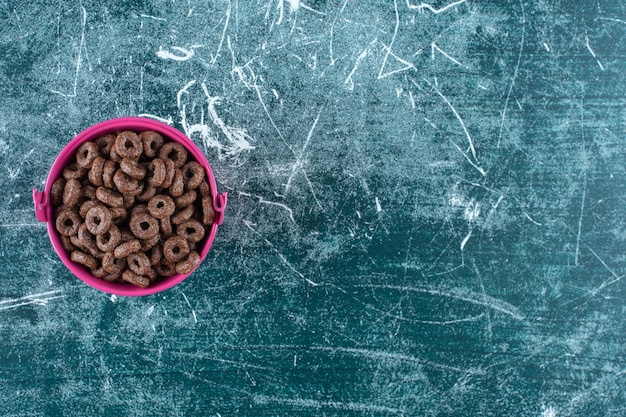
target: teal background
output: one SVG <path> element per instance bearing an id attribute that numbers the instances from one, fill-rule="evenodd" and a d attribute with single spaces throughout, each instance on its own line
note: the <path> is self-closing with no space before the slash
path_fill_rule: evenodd
<path id="1" fill-rule="evenodd" d="M 51 2 L 3 1 L 0 5 L 0 415 L 339 416 L 623 416 L 626 412 L 625 304 L 626 230 L 626 6 L 620 1 L 406 1 L 163 0 Z M 90 288 L 72 276 L 55 255 L 43 224 L 36 223 L 31 196 L 32 187 L 42 188 L 53 159 L 75 134 L 104 119 L 138 115 L 164 120 L 189 135 L 211 161 L 219 191 L 230 193 L 225 220 L 205 261 L 185 282 L 161 294 L 139 298 L 115 297 Z"/>

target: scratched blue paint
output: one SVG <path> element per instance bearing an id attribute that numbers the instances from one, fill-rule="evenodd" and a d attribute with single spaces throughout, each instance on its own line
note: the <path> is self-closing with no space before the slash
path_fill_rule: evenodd
<path id="1" fill-rule="evenodd" d="M 624 280 L 626 225 L 624 145 L 626 17 L 619 2 L 538 1 L 282 1 L 164 1 L 85 1 L 78 3 L 6 2 L 0 6 L 0 405 L 1 415 L 233 415 L 622 416 L 626 407 L 625 382 Z M 128 114 L 160 119 L 187 133 L 204 152 L 214 168 L 220 191 L 229 191 L 228 214 L 206 261 L 186 282 L 163 294 L 137 299 L 110 296 L 79 283 L 58 260 L 32 210 L 30 189 L 41 185 L 56 154 L 72 136 L 98 121 Z"/>

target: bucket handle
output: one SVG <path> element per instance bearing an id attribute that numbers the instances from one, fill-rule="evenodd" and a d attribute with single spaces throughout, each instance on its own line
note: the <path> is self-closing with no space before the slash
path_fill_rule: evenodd
<path id="1" fill-rule="evenodd" d="M 224 216 L 224 211 L 226 207 L 227 203 L 227 191 L 221 194 L 217 194 L 215 199 L 213 203 L 213 207 L 215 214 L 214 223 L 218 225 L 222 224 Z"/>
<path id="2" fill-rule="evenodd" d="M 41 222 L 48 222 L 47 214 L 47 210 L 48 201 L 47 196 L 44 191 L 38 191 L 37 188 L 33 188 L 33 200 L 35 207 L 35 212 L 37 220 Z"/>

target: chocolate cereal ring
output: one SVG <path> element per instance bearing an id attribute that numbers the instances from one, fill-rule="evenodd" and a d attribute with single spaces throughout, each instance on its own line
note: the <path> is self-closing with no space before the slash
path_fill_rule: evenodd
<path id="1" fill-rule="evenodd" d="M 78 263 L 83 265 L 89 269 L 96 269 L 98 266 L 98 261 L 92 256 L 86 253 L 77 250 L 72 252 L 71 253 L 70 258 L 73 262 Z"/>
<path id="2" fill-rule="evenodd" d="M 192 218 L 193 215 L 195 211 L 195 207 L 193 205 L 189 205 L 182 210 L 178 212 L 171 217 L 171 222 L 176 225 L 178 225 Z"/>
<path id="3" fill-rule="evenodd" d="M 99 204 L 97 203 L 99 202 L 92 200 L 88 200 L 86 201 L 80 205 L 79 212 L 80 216 L 84 219 L 86 216 L 88 211 L 93 207 Z"/>
<path id="4" fill-rule="evenodd" d="M 128 175 L 120 169 L 118 169 L 113 176 L 113 180 L 116 187 L 123 195 L 136 195 L 141 193 L 141 187 L 138 182 L 138 180 Z"/>
<path id="5" fill-rule="evenodd" d="M 164 159 L 167 158 L 171 159 L 174 163 L 176 168 L 181 168 L 185 164 L 187 160 L 188 152 L 186 148 L 182 144 L 175 142 L 168 142 L 161 147 L 159 151 L 159 157 Z"/>
<path id="6" fill-rule="evenodd" d="M 139 204 L 134 207 L 131 210 L 130 214 L 131 218 L 140 213 L 144 213 L 148 212 L 148 206 L 144 204 Z"/>
<path id="7" fill-rule="evenodd" d="M 88 173 L 88 178 L 91 184 L 95 186 L 103 186 L 103 171 L 106 160 L 102 157 L 98 155 L 93 161 L 90 169 Z"/>
<path id="8" fill-rule="evenodd" d="M 95 158 L 99 156 L 99 152 L 97 144 L 93 142 L 83 142 L 79 147 L 76 153 L 76 163 L 80 166 L 86 169 L 90 169 Z"/>
<path id="9" fill-rule="evenodd" d="M 144 275 L 149 279 L 151 283 L 155 281 L 158 277 L 158 275 L 156 271 L 152 268 L 150 268 L 147 274 Z"/>
<path id="10" fill-rule="evenodd" d="M 111 226 L 112 222 L 112 216 L 109 210 L 105 206 L 101 205 L 96 205 L 88 210 L 85 218 L 85 222 L 86 226 L 90 233 L 97 236 L 102 234 L 109 230 Z"/>
<path id="11" fill-rule="evenodd" d="M 124 158 L 128 158 L 136 160 L 140 157 L 143 151 L 143 145 L 142 141 L 137 134 L 131 131 L 123 131 L 118 134 L 115 140 L 114 144 L 114 148 L 115 152 L 119 157 Z"/>
<path id="12" fill-rule="evenodd" d="M 144 275 L 148 274 L 151 268 L 149 259 L 146 254 L 140 252 L 130 254 L 127 258 L 127 263 L 129 268 L 134 272 L 139 275 Z"/>
<path id="13" fill-rule="evenodd" d="M 166 178 L 167 171 L 165 163 L 161 158 L 156 158 L 149 163 L 147 167 L 147 171 L 146 175 L 148 184 L 154 187 L 158 187 L 162 185 Z"/>
<path id="14" fill-rule="evenodd" d="M 103 169 L 102 176 L 103 185 L 108 188 L 114 188 L 115 185 L 113 181 L 113 177 L 117 169 L 117 165 L 115 161 L 111 160 L 107 160 L 104 165 Z"/>
<path id="15" fill-rule="evenodd" d="M 74 210 L 69 208 L 65 208 L 59 212 L 56 218 L 55 225 L 58 232 L 63 236 L 69 237 L 77 234 L 79 227 L 81 223 L 81 219 L 78 213 Z"/>
<path id="16" fill-rule="evenodd" d="M 164 257 L 162 257 L 159 262 L 159 263 L 153 266 L 155 270 L 160 276 L 164 277 L 168 277 L 172 276 L 176 274 L 175 264 L 169 261 Z"/>
<path id="17" fill-rule="evenodd" d="M 198 188 L 198 190 L 201 196 L 205 197 L 206 196 L 210 196 L 211 194 L 209 185 L 206 179 L 207 178 L 203 178 Z"/>
<path id="18" fill-rule="evenodd" d="M 60 238 L 62 246 L 65 250 L 65 251 L 69 253 L 73 251 L 79 249 L 72 243 L 71 242 L 70 237 L 65 236 L 61 235 Z"/>
<path id="19" fill-rule="evenodd" d="M 161 237 L 158 233 L 153 237 L 148 239 L 142 240 L 141 241 L 141 251 L 145 252 L 149 250 L 160 242 L 161 238 Z"/>
<path id="20" fill-rule="evenodd" d="M 180 236 L 174 236 L 166 240 L 163 245 L 163 254 L 166 259 L 171 262 L 178 262 L 185 258 L 189 253 L 189 246 L 187 240 Z"/>
<path id="21" fill-rule="evenodd" d="M 64 205 L 71 207 L 77 205 L 79 200 L 81 196 L 81 183 L 76 179 L 69 179 L 66 183 L 64 189 L 63 196 L 62 200 Z"/>
<path id="22" fill-rule="evenodd" d="M 177 235 L 182 237 L 191 243 L 195 243 L 199 241 L 203 238 L 205 234 L 205 230 L 203 225 L 197 220 L 191 219 L 177 226 Z"/>
<path id="23" fill-rule="evenodd" d="M 173 200 L 169 195 L 158 194 L 151 198 L 148 204 L 148 209 L 153 218 L 162 219 L 170 216 L 174 213 L 175 209 L 175 205 Z"/>
<path id="24" fill-rule="evenodd" d="M 143 144 L 143 152 L 146 157 L 150 158 L 154 158 L 157 154 L 164 142 L 163 136 L 157 132 L 153 131 L 144 131 L 139 134 Z"/>
<path id="25" fill-rule="evenodd" d="M 185 186 L 187 190 L 192 190 L 198 187 L 202 182 L 204 178 L 205 171 L 201 164 L 195 161 L 191 161 L 186 163 L 182 168 L 183 177 L 185 182 Z"/>
<path id="26" fill-rule="evenodd" d="M 174 176 L 175 172 L 175 168 L 176 168 L 174 163 L 171 159 L 167 158 L 163 159 L 162 160 L 164 161 L 166 169 L 166 173 L 165 178 L 160 187 L 164 188 L 168 188 L 171 186 Z"/>
<path id="27" fill-rule="evenodd" d="M 76 163 L 71 163 L 64 168 L 62 172 L 63 177 L 67 180 L 72 179 L 82 179 L 86 173 L 88 169 L 84 168 Z"/>
<path id="28" fill-rule="evenodd" d="M 147 288 L 150 284 L 150 279 L 145 276 L 139 275 L 130 270 L 125 270 L 122 274 L 122 280 L 123 280 L 136 286 L 143 288 Z"/>
<path id="29" fill-rule="evenodd" d="M 108 273 L 101 267 L 100 267 L 96 269 L 91 269 L 90 272 L 91 275 L 97 278 L 101 278 L 101 279 L 108 275 Z"/>
<path id="30" fill-rule="evenodd" d="M 123 197 L 120 193 L 114 190 L 108 188 L 102 187 L 98 187 L 96 190 L 96 198 L 100 201 L 106 204 L 111 207 L 122 207 L 124 202 Z"/>
<path id="31" fill-rule="evenodd" d="M 81 188 L 82 188 L 82 196 L 86 198 L 91 200 L 95 199 L 95 192 L 96 188 L 89 183 L 88 181 L 84 181 Z"/>
<path id="32" fill-rule="evenodd" d="M 120 163 L 120 169 L 126 174 L 133 178 L 139 180 L 144 178 L 146 174 L 146 168 L 138 162 L 134 160 L 128 158 L 124 158 Z"/>
<path id="33" fill-rule="evenodd" d="M 167 236 L 172 234 L 173 230 L 172 226 L 171 219 L 170 217 L 165 217 L 167 218 L 160 219 L 160 229 L 163 235 Z"/>
<path id="34" fill-rule="evenodd" d="M 136 238 L 128 228 L 127 225 L 126 227 L 120 228 L 121 238 L 122 243 L 127 242 L 131 240 L 135 240 Z"/>
<path id="35" fill-rule="evenodd" d="M 63 199 L 64 190 L 66 182 L 64 177 L 58 177 L 54 182 L 51 188 L 50 193 L 50 199 L 53 205 L 56 206 L 60 205 L 62 203 Z"/>
<path id="36" fill-rule="evenodd" d="M 123 206 L 121 206 L 125 209 L 128 209 L 132 207 L 135 203 L 135 197 L 131 195 L 123 195 Z"/>
<path id="37" fill-rule="evenodd" d="M 132 253 L 138 252 L 141 248 L 141 242 L 137 239 L 134 239 L 124 242 L 114 249 L 113 253 L 116 258 L 122 258 L 126 257 Z"/>
<path id="38" fill-rule="evenodd" d="M 123 158 L 117 154 L 116 149 L 114 145 L 111 149 L 109 156 L 110 156 L 110 160 L 116 163 L 117 164 L 119 164 Z"/>
<path id="39" fill-rule="evenodd" d="M 186 274 L 190 273 L 197 267 L 200 262 L 200 258 L 199 254 L 195 251 L 191 251 L 186 259 L 180 262 L 176 263 L 175 268 L 176 272 L 180 274 Z"/>
<path id="40" fill-rule="evenodd" d="M 134 236 L 140 239 L 149 239 L 153 237 L 158 234 L 159 230 L 159 224 L 157 220 L 148 213 L 139 213 L 134 216 L 132 216 L 129 223 L 130 229 Z"/>
<path id="41" fill-rule="evenodd" d="M 215 212 L 213 206 L 213 202 L 209 195 L 201 198 L 202 210 L 202 223 L 205 225 L 209 225 L 213 223 L 215 216 Z"/>
<path id="42" fill-rule="evenodd" d="M 127 258 L 116 258 L 112 252 L 106 252 L 102 259 L 102 268 L 107 272 L 111 274 L 116 274 L 121 273 L 126 266 Z"/>
<path id="43" fill-rule="evenodd" d="M 113 223 L 108 230 L 102 234 L 96 236 L 96 245 L 98 249 L 104 252 L 111 252 L 120 244 L 121 240 L 121 234 L 117 226 L 116 227 Z"/>
<path id="44" fill-rule="evenodd" d="M 156 187 L 153 186 L 147 183 L 144 183 L 143 189 L 141 193 L 136 196 L 136 199 L 141 202 L 148 202 L 156 193 Z"/>
<path id="45" fill-rule="evenodd" d="M 121 275 L 121 273 L 116 273 L 118 274 L 109 274 L 102 278 L 104 281 L 111 282 L 122 282 Z"/>
<path id="46" fill-rule="evenodd" d="M 195 190 L 191 190 L 181 196 L 176 198 L 174 201 L 177 208 L 182 208 L 186 207 L 190 205 L 196 200 L 197 194 Z"/>
<path id="47" fill-rule="evenodd" d="M 153 266 L 157 265 L 160 261 L 163 256 L 162 249 L 161 245 L 156 245 L 151 248 L 150 255 L 149 260 L 150 258 L 150 265 Z"/>
<path id="48" fill-rule="evenodd" d="M 97 145 L 99 149 L 100 154 L 103 155 L 109 156 L 110 152 L 115 140 L 115 135 L 111 134 L 108 134 L 101 136 L 94 141 Z"/>
<path id="49" fill-rule="evenodd" d="M 111 212 L 113 224 L 118 225 L 125 221 L 126 220 L 128 215 L 127 210 L 120 207 L 113 207 L 108 210 Z"/>
<path id="50" fill-rule="evenodd" d="M 76 237 L 77 239 L 71 243 L 76 244 L 87 252 L 91 255 L 97 258 L 102 258 L 103 254 L 97 247 L 95 241 L 95 237 L 88 229 L 86 224 L 82 223 L 79 227 Z"/>
<path id="51" fill-rule="evenodd" d="M 169 188 L 169 192 L 171 196 L 175 197 L 179 197 L 183 195 L 184 191 L 184 183 L 182 171 L 178 168 L 175 168 L 174 175 L 172 182 Z"/>

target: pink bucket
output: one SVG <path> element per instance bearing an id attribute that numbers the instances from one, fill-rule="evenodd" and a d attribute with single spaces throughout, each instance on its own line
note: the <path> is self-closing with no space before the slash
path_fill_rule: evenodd
<path id="1" fill-rule="evenodd" d="M 125 117 L 108 120 L 97 124 L 83 131 L 67 144 L 54 161 L 47 178 L 44 191 L 33 190 L 33 197 L 37 219 L 47 223 L 47 230 L 53 247 L 60 258 L 70 271 L 81 280 L 94 288 L 113 294 L 125 296 L 140 296 L 154 294 L 170 288 L 187 278 L 190 274 L 178 274 L 161 280 L 144 289 L 131 284 L 107 282 L 90 274 L 84 267 L 71 261 L 69 255 L 63 247 L 54 223 L 53 214 L 53 208 L 48 199 L 52 185 L 61 174 L 64 167 L 71 161 L 80 145 L 85 142 L 94 140 L 102 135 L 118 131 L 127 130 L 138 132 L 150 130 L 154 130 L 173 141 L 180 143 L 185 146 L 190 153 L 205 169 L 209 183 L 215 212 L 215 220 L 202 246 L 198 252 L 202 263 L 214 240 L 218 225 L 222 223 L 227 200 L 227 193 L 218 194 L 212 170 L 204 155 L 194 143 L 181 132 L 168 125 L 154 120 L 136 117 Z"/>

